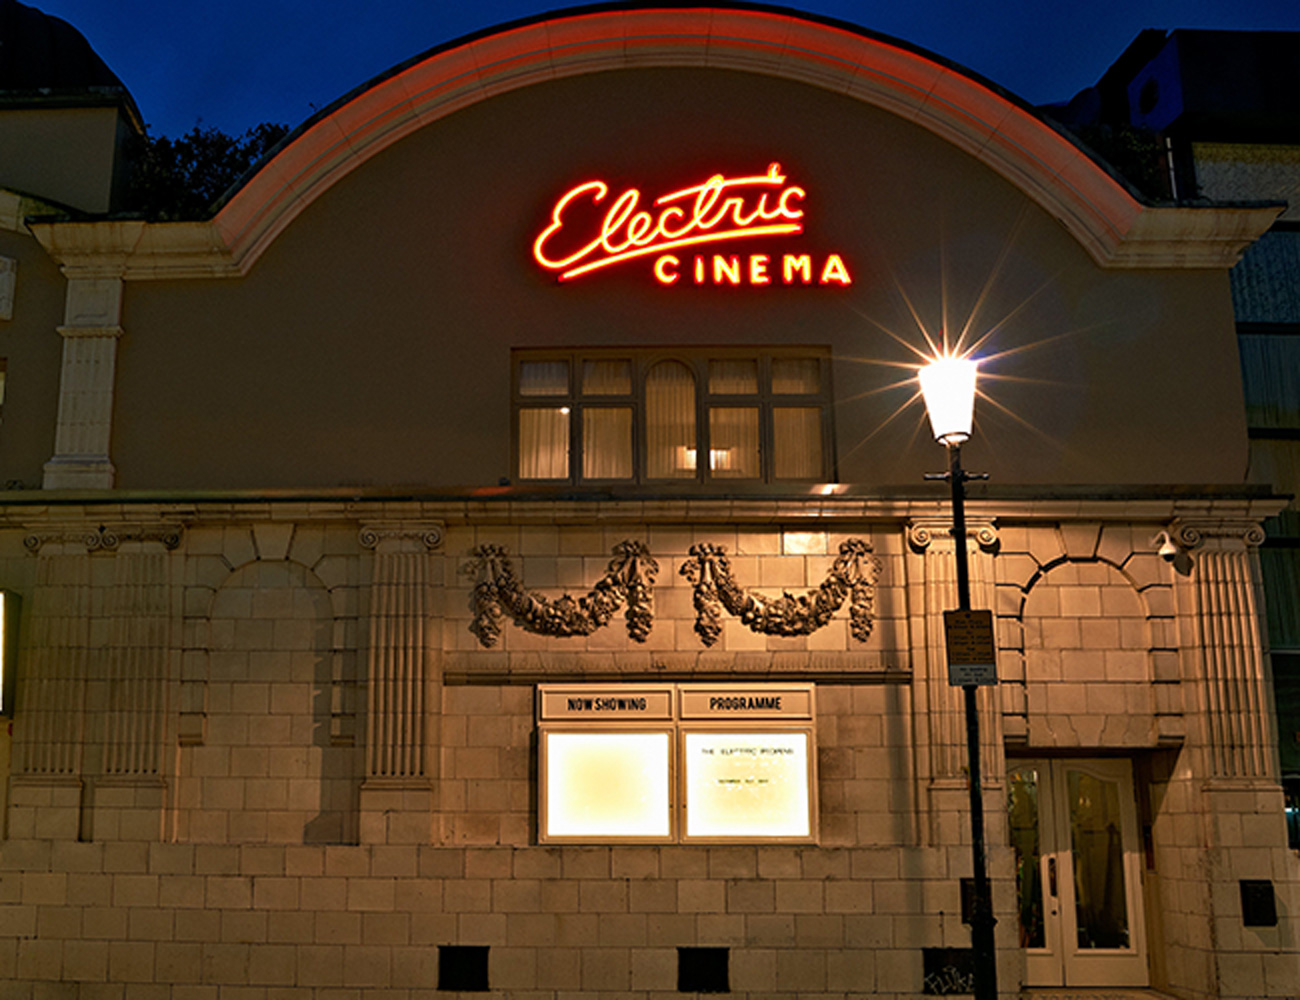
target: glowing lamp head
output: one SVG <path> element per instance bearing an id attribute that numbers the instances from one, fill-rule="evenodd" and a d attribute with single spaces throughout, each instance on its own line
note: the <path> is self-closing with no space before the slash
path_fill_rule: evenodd
<path id="1" fill-rule="evenodd" d="M 938 442 L 947 446 L 959 445 L 967 440 L 971 433 L 977 372 L 977 362 L 969 358 L 941 357 L 933 360 L 919 370 L 918 377 L 934 436 Z"/>

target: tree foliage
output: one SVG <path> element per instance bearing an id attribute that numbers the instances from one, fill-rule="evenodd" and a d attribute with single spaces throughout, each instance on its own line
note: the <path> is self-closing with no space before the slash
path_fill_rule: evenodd
<path id="1" fill-rule="evenodd" d="M 1164 148 L 1159 134 L 1151 130 L 1124 124 L 1091 124 L 1073 127 L 1073 131 L 1087 146 L 1102 157 L 1142 194 L 1156 201 L 1168 200 L 1171 196 Z"/>
<path id="2" fill-rule="evenodd" d="M 256 163 L 288 133 L 287 125 L 262 122 L 238 136 L 229 135 L 214 127 L 198 124 L 179 138 L 153 137 L 147 131 L 136 139 L 129 152 L 132 165 L 124 209 L 157 221 L 202 220 L 211 216 L 218 200 Z"/>

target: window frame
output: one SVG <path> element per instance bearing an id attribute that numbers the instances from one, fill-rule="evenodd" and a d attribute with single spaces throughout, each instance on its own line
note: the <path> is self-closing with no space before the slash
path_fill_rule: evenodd
<path id="1" fill-rule="evenodd" d="M 734 488 L 738 485 L 835 482 L 836 478 L 834 441 L 831 351 L 827 345 L 713 346 L 706 347 L 642 346 L 552 349 L 516 348 L 511 351 L 511 405 L 510 462 L 512 481 L 540 485 L 695 487 Z M 752 407 L 758 409 L 758 476 L 748 478 L 714 475 L 710 463 L 697 461 L 693 476 L 649 479 L 647 472 L 646 378 L 654 366 L 665 361 L 682 363 L 694 377 L 695 413 L 695 449 L 698 456 L 711 453 L 710 411 L 730 407 Z M 583 477 L 583 414 L 588 408 L 631 408 L 631 478 Z M 520 411 L 527 408 L 566 408 L 569 414 L 567 475 L 561 478 L 524 478 L 521 473 Z M 816 409 L 820 422 L 821 465 L 816 476 L 780 478 L 776 477 L 776 409 Z M 632 384 L 627 394 L 584 394 L 581 390 L 582 366 L 585 361 L 628 360 Z M 709 392 L 709 362 L 714 361 L 756 360 L 758 392 L 750 394 Z M 816 393 L 776 393 L 772 391 L 772 362 L 783 359 L 816 360 L 819 383 Z M 559 361 L 567 362 L 567 392 L 563 395 L 522 394 L 520 390 L 523 363 Z"/>

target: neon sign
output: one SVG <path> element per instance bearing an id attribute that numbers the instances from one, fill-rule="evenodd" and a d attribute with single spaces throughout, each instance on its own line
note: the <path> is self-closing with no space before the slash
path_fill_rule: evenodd
<path id="1" fill-rule="evenodd" d="M 652 210 L 641 207 L 641 191 L 630 187 L 611 202 L 594 236 L 572 220 L 587 206 L 599 206 L 609 194 L 609 185 L 597 179 L 577 185 L 561 196 L 552 210 L 549 223 L 533 243 L 535 261 L 564 281 L 635 259 L 655 257 L 651 273 L 662 285 L 672 285 L 681 280 L 695 284 L 735 285 L 812 284 L 848 286 L 853 281 L 840 254 L 829 254 L 817 268 L 810 254 L 694 254 L 688 259 L 670 251 L 750 239 L 800 235 L 803 231 L 805 189 L 789 182 L 778 163 L 772 163 L 765 174 L 729 178 L 719 173 L 698 184 L 665 194 L 654 200 Z"/>

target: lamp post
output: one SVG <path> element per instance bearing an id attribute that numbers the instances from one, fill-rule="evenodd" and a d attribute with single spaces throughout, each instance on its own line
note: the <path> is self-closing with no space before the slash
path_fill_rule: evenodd
<path id="1" fill-rule="evenodd" d="M 951 487 L 958 609 L 963 612 L 971 610 L 964 502 L 966 479 L 979 477 L 963 471 L 960 454 L 961 444 L 970 438 L 978 363 L 970 359 L 942 356 L 921 369 L 918 376 L 934 436 L 948 450 L 949 472 L 932 478 L 947 478 Z M 986 865 L 980 754 L 979 722 L 976 701 L 976 683 L 965 683 L 963 687 L 968 752 L 974 898 L 970 920 L 975 979 L 974 992 L 975 1000 L 994 1000 L 998 996 L 992 900 Z"/>

